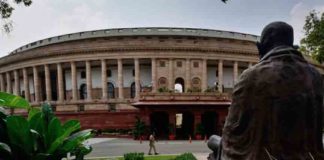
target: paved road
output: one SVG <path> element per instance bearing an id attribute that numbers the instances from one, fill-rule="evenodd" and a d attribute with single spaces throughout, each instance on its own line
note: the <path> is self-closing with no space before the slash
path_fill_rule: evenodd
<path id="1" fill-rule="evenodd" d="M 139 141 L 135 141 L 130 139 L 122 139 L 100 138 L 93 138 L 87 143 L 92 144 L 93 150 L 87 157 L 96 157 L 117 156 L 121 156 L 125 153 L 134 152 L 143 152 L 146 154 L 148 153 L 149 147 L 148 141 L 144 141 L 141 145 Z M 206 155 L 211 152 L 204 141 L 192 141 L 192 143 L 189 143 L 189 141 L 158 141 L 156 144 L 157 151 L 161 154 L 178 154 L 187 152 L 196 153 L 202 155 Z"/>

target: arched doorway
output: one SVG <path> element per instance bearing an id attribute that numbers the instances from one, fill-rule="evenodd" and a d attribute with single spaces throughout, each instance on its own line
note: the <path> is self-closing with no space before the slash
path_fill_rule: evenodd
<path id="1" fill-rule="evenodd" d="M 194 132 L 194 115 L 190 112 L 181 112 L 176 114 L 176 137 L 180 139 L 188 139 L 189 135 L 193 136 Z"/>
<path id="2" fill-rule="evenodd" d="M 80 99 L 86 99 L 87 97 L 87 89 L 86 84 L 81 84 L 80 87 L 79 91 L 80 95 Z"/>
<path id="3" fill-rule="evenodd" d="M 130 87 L 130 94 L 131 98 L 135 98 L 135 97 L 136 92 L 135 94 L 136 90 L 135 82 L 133 82 Z"/>
<path id="4" fill-rule="evenodd" d="M 176 92 L 183 93 L 185 88 L 184 83 L 184 79 L 179 77 L 179 79 L 178 77 L 175 81 L 175 86 L 174 87 L 176 88 L 174 88 Z"/>
<path id="5" fill-rule="evenodd" d="M 108 98 L 115 98 L 115 89 L 114 85 L 110 82 L 108 82 L 107 85 Z"/>
<path id="6" fill-rule="evenodd" d="M 218 131 L 217 130 L 218 118 L 218 114 L 215 112 L 211 111 L 207 111 L 203 113 L 201 119 L 202 124 L 204 128 L 205 132 L 207 136 L 208 137 L 214 134 L 218 134 L 219 135 Z"/>
<path id="7" fill-rule="evenodd" d="M 153 112 L 150 116 L 150 121 L 151 127 L 150 125 L 151 131 L 151 132 L 155 132 L 157 138 L 162 139 L 167 139 L 168 135 L 169 117 L 168 113 L 164 112 Z"/>

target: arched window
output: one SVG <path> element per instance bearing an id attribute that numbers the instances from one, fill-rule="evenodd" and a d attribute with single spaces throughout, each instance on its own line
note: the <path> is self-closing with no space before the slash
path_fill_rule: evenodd
<path id="1" fill-rule="evenodd" d="M 115 89 L 114 85 L 110 82 L 107 83 L 108 98 L 115 98 Z"/>
<path id="2" fill-rule="evenodd" d="M 87 89 L 86 84 L 81 84 L 80 89 L 80 93 L 79 91 L 80 95 L 80 99 L 86 99 L 87 97 Z"/>
<path id="3" fill-rule="evenodd" d="M 175 86 L 174 87 L 176 88 L 174 88 L 176 92 L 178 92 L 180 93 L 184 92 L 184 79 L 182 78 L 177 78 L 175 81 Z"/>
<path id="4" fill-rule="evenodd" d="M 135 94 L 136 90 L 135 82 L 133 82 L 130 87 L 130 94 L 131 98 L 134 98 L 136 93 Z"/>

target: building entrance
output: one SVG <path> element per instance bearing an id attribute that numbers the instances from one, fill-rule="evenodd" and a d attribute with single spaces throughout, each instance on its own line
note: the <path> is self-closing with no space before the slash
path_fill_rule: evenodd
<path id="1" fill-rule="evenodd" d="M 219 133 L 217 133 L 218 116 L 216 112 L 208 111 L 203 113 L 201 119 L 202 125 L 205 131 L 206 136 L 208 137 L 214 134 L 218 134 L 219 135 Z"/>
<path id="2" fill-rule="evenodd" d="M 179 139 L 188 139 L 189 136 L 193 136 L 194 130 L 194 115 L 190 112 L 181 112 L 176 114 L 176 137 Z"/>
<path id="3" fill-rule="evenodd" d="M 151 126 L 150 127 L 150 131 L 155 133 L 157 138 L 160 139 L 167 139 L 168 135 L 169 117 L 168 113 L 164 112 L 153 112 L 150 116 L 150 122 Z"/>

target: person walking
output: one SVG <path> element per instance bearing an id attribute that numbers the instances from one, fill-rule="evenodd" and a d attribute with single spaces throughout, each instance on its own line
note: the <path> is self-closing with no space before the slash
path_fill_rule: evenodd
<path id="1" fill-rule="evenodd" d="M 155 141 L 155 137 L 153 132 L 151 135 L 150 133 L 149 140 L 149 148 L 150 146 L 148 155 L 151 155 L 152 148 L 153 148 L 155 156 L 156 154 L 157 156 L 158 152 L 156 152 Z"/>

